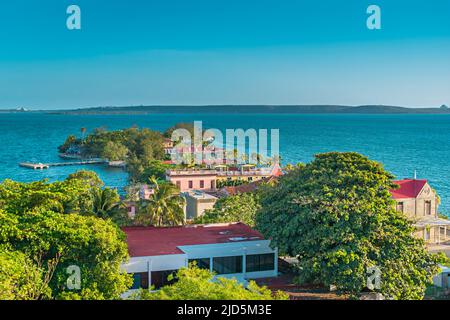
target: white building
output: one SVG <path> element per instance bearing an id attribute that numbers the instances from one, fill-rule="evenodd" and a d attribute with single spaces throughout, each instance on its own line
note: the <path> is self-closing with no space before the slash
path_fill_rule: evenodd
<path id="1" fill-rule="evenodd" d="M 448 267 L 441 266 L 441 272 L 437 275 L 433 277 L 433 284 L 438 287 L 442 288 L 446 290 L 450 290 L 450 268 Z"/>
<path id="2" fill-rule="evenodd" d="M 278 272 L 277 262 L 278 258 L 277 250 L 270 248 L 270 240 L 265 240 L 260 233 L 241 223 L 231 223 L 229 224 L 194 225 L 189 226 L 161 228 L 149 227 L 127 227 L 123 229 L 127 236 L 130 258 L 129 262 L 123 265 L 126 272 L 134 274 L 134 283 L 132 289 L 155 287 L 156 289 L 164 285 L 168 284 L 167 277 L 181 268 L 187 266 L 191 262 L 196 261 L 199 267 L 206 268 L 222 277 L 233 277 L 244 283 L 249 279 L 272 277 L 276 277 Z"/>

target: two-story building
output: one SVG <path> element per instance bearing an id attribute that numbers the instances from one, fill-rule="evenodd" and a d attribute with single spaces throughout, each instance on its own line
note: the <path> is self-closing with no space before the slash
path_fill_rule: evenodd
<path id="1" fill-rule="evenodd" d="M 269 167 L 263 167 L 257 168 L 253 165 L 241 165 L 237 168 L 230 168 L 224 165 L 218 166 L 208 169 L 195 169 L 173 170 L 167 170 L 166 175 L 166 180 L 169 181 L 178 186 L 181 192 L 184 192 L 192 190 L 215 191 L 218 183 L 223 182 L 240 180 L 243 183 L 249 183 L 265 179 L 282 175 L 282 171 L 278 163 L 277 163 Z"/>
<path id="2" fill-rule="evenodd" d="M 205 169 L 184 169 L 180 170 L 167 170 L 166 175 L 166 180 L 169 181 L 177 186 L 181 192 L 186 192 L 192 190 L 215 190 L 216 188 L 217 174 L 215 170 Z"/>
<path id="3" fill-rule="evenodd" d="M 397 211 L 404 213 L 414 222 L 414 225 L 417 229 L 416 236 L 422 238 L 428 243 L 440 243 L 448 240 L 448 231 L 450 231 L 450 220 L 442 219 L 438 217 L 438 209 L 439 201 L 436 192 L 431 187 L 425 179 L 402 179 L 404 180 L 394 181 L 399 187 L 399 189 L 389 191 L 396 202 Z"/>

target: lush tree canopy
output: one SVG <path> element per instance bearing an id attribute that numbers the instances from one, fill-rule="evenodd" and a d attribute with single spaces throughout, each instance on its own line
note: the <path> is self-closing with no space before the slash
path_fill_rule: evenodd
<path id="1" fill-rule="evenodd" d="M 102 188 L 103 183 L 99 177 L 93 172 L 89 171 L 79 171 L 68 176 L 66 180 L 58 182 L 50 183 L 44 180 L 30 183 L 21 183 L 9 180 L 5 180 L 0 186 L 0 205 L 7 209 L 19 213 L 23 211 L 30 210 L 37 208 L 47 209 L 59 213 L 75 213 L 85 215 L 96 215 L 102 218 L 112 217 L 117 211 L 120 198 L 116 190 L 108 188 Z"/>
<path id="2" fill-rule="evenodd" d="M 255 216 L 257 211 L 260 207 L 259 201 L 259 197 L 257 193 L 243 193 L 219 199 L 215 204 L 213 209 L 207 210 L 205 211 L 204 215 L 195 219 L 194 223 L 198 223 L 202 224 L 209 223 L 236 222 L 242 222 L 250 226 L 255 226 Z"/>
<path id="3" fill-rule="evenodd" d="M 318 155 L 311 163 L 289 171 L 275 186 L 266 189 L 261 197 L 261 208 L 257 215 L 257 228 L 267 237 L 273 238 L 273 244 L 279 248 L 280 253 L 298 257 L 300 262 L 300 281 L 305 282 L 314 282 L 326 285 L 336 285 L 340 290 L 357 295 L 366 287 L 368 267 L 377 267 L 381 272 L 381 288 L 377 290 L 387 297 L 398 299 L 419 299 L 423 297 L 426 286 L 437 271 L 438 257 L 430 254 L 425 250 L 423 240 L 415 238 L 413 234 L 414 228 L 406 216 L 396 211 L 389 190 L 396 187 L 392 182 L 393 176 L 384 170 L 382 165 L 356 153 L 327 153 Z"/>
<path id="4" fill-rule="evenodd" d="M 178 123 L 173 126 L 169 128 L 164 132 L 164 136 L 167 138 L 171 138 L 173 132 L 178 129 L 183 129 L 187 130 L 190 134 L 192 139 L 194 139 L 194 124 L 192 123 Z"/>
<path id="5" fill-rule="evenodd" d="M 42 287 L 40 293 L 28 298 L 80 298 L 113 299 L 118 298 L 131 284 L 131 278 L 120 270 L 120 264 L 128 259 L 127 247 L 124 234 L 118 227 L 108 220 L 103 220 L 93 216 L 92 184 L 83 179 L 72 178 L 62 182 L 48 183 L 44 181 L 29 183 L 20 183 L 7 180 L 0 185 L 0 245 L 14 253 L 9 260 L 1 259 L 1 265 L 11 265 L 14 276 L 9 275 L 13 284 L 6 283 L 0 279 L 0 285 L 9 286 L 29 281 L 34 283 L 34 288 Z M 70 290 L 66 285 L 68 277 L 67 268 L 73 265 L 79 267 L 81 272 L 81 290 Z M 20 263 L 31 272 L 32 279 L 23 276 L 23 270 L 19 268 Z M 26 284 L 26 289 L 12 294 L 26 296 L 31 285 Z M 45 287 L 48 282 L 48 291 Z M 42 280 L 45 285 L 41 285 Z"/>
<path id="6" fill-rule="evenodd" d="M 141 181 L 142 182 L 148 182 L 151 177 L 153 176 L 157 178 L 159 180 L 165 180 L 166 172 L 169 169 L 173 167 L 173 165 L 163 163 L 163 162 L 155 160 L 148 163 L 146 167 L 143 171 L 141 175 L 137 180 Z"/>
<path id="7" fill-rule="evenodd" d="M 176 283 L 162 287 L 160 291 L 152 292 L 143 289 L 139 294 L 141 299 L 148 300 L 287 300 L 287 295 L 280 292 L 273 293 L 265 287 L 259 287 L 255 282 L 250 281 L 247 289 L 235 279 L 227 279 L 222 277 L 218 277 L 213 280 L 214 276 L 209 270 L 201 269 L 192 265 L 188 268 L 183 268 L 178 271 L 176 275 Z"/>
<path id="8" fill-rule="evenodd" d="M 121 142 L 107 141 L 102 151 L 101 156 L 102 158 L 107 159 L 110 161 L 125 161 L 127 157 L 129 151 L 127 147 L 125 147 Z"/>
<path id="9" fill-rule="evenodd" d="M 104 185 L 103 181 L 101 180 L 95 172 L 86 170 L 79 170 L 69 175 L 66 180 L 70 181 L 75 180 L 80 180 L 86 182 L 90 187 L 94 187 L 99 188 L 103 187 Z"/>
<path id="10" fill-rule="evenodd" d="M 76 151 L 70 149 L 76 147 L 78 151 L 78 145 L 82 144 L 81 143 L 81 139 L 77 139 L 74 135 L 69 135 L 66 139 L 64 143 L 58 147 L 58 151 L 64 153 L 70 152 L 71 151 Z"/>
<path id="11" fill-rule="evenodd" d="M 82 179 L 71 179 L 59 182 L 49 183 L 45 180 L 28 183 L 23 183 L 7 180 L 0 184 L 0 206 L 9 212 L 20 214 L 29 210 L 33 210 L 38 208 L 45 209 L 60 213 L 67 213 L 92 214 L 92 200 L 91 187 L 89 183 Z"/>
<path id="12" fill-rule="evenodd" d="M 119 214 L 118 212 L 121 208 L 120 207 L 120 197 L 116 190 L 107 188 L 102 189 L 100 188 L 95 188 L 92 190 L 93 202 L 93 214 L 100 218 L 113 218 L 113 216 Z"/>
<path id="13" fill-rule="evenodd" d="M 19 251 L 12 251 L 3 246 L 0 249 L 0 300 L 34 300 L 40 298 L 48 298 L 51 292 L 45 279 L 44 271 L 40 268 L 23 253 Z"/>

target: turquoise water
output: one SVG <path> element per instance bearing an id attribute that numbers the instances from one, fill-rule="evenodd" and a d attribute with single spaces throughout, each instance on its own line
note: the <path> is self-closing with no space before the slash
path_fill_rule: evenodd
<path id="1" fill-rule="evenodd" d="M 332 151 L 356 151 L 383 163 L 385 167 L 399 178 L 412 177 L 415 169 L 419 178 L 426 178 L 438 192 L 442 199 L 441 212 L 450 213 L 450 115 L 340 115 L 238 114 L 165 114 L 143 115 L 68 115 L 26 114 L 0 114 L 0 180 L 8 178 L 20 181 L 31 181 L 46 178 L 53 180 L 63 179 L 70 173 L 83 167 L 55 167 L 48 170 L 36 171 L 18 167 L 18 163 L 23 161 L 44 162 L 60 162 L 56 147 L 64 141 L 68 134 L 80 134 L 80 127 L 86 127 L 89 131 L 99 127 L 105 127 L 110 130 L 125 128 L 136 125 L 157 130 L 163 130 L 178 122 L 203 121 L 204 127 L 212 127 L 220 129 L 251 128 L 280 129 L 280 152 L 284 163 L 309 162 L 316 153 Z M 120 188 L 126 184 L 126 174 L 119 169 L 110 169 L 99 166 L 84 166 L 97 172 L 107 185 Z"/>

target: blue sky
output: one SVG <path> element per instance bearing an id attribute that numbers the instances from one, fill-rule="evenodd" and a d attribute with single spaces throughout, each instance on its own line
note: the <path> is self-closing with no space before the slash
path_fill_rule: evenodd
<path id="1" fill-rule="evenodd" d="M 0 108 L 25 107 L 51 109 L 112 105 L 279 104 L 386 104 L 412 106 L 437 106 L 450 103 L 450 1 L 360 0 L 282 0 L 136 0 L 132 1 L 80 0 L 15 0 L 0 4 Z M 66 27 L 66 8 L 71 4 L 79 5 L 82 12 L 82 31 L 69 31 Z M 366 8 L 371 4 L 380 5 L 382 12 L 382 30 L 367 30 L 366 25 Z"/>

